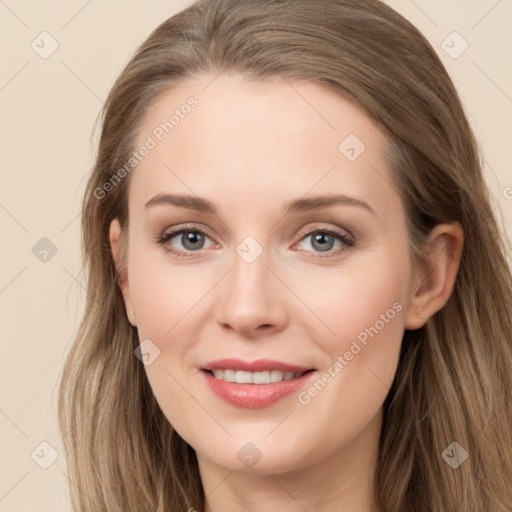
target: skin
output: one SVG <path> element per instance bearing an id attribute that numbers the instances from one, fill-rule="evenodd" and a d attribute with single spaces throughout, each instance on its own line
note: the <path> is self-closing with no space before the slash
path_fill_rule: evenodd
<path id="1" fill-rule="evenodd" d="M 132 170 L 129 192 L 129 227 L 123 231 L 116 218 L 111 224 L 110 239 L 130 322 L 138 329 L 140 341 L 149 338 L 161 353 L 145 370 L 160 407 L 174 428 L 196 451 L 209 511 L 295 511 L 378 512 L 371 498 L 383 404 L 396 371 L 403 330 L 416 329 L 444 305 L 452 290 L 464 238 L 459 224 L 440 224 L 431 233 L 429 254 L 421 268 L 411 266 L 404 209 L 381 155 L 387 141 L 374 122 L 353 104 L 310 82 L 294 82 L 292 86 L 279 78 L 256 84 L 247 82 L 240 76 L 202 75 L 174 87 L 146 112 L 139 133 L 138 146 L 173 111 L 194 95 L 199 105 Z M 246 360 L 270 358 L 318 369 L 317 378 L 348 350 L 353 340 L 396 303 L 402 308 L 308 404 L 301 404 L 295 392 L 265 409 L 242 409 L 229 404 L 210 391 L 199 368 L 206 362 L 231 356 Z M 374 214 L 363 207 L 345 204 L 283 215 L 285 203 L 294 199 L 337 192 L 367 202 Z M 195 195 L 210 200 L 218 210 L 216 215 L 165 204 L 144 208 L 149 199 L 163 193 Z M 186 255 L 176 256 L 154 241 L 163 233 L 187 223 L 206 232 L 204 243 L 192 247 L 178 234 L 165 244 Z M 367 148 L 355 161 L 349 161 L 337 147 L 350 132 L 357 135 Z M 350 248 L 336 238 L 327 237 L 328 251 L 323 251 L 310 231 L 329 227 L 356 240 Z M 248 264 L 235 250 L 248 235 L 254 238 L 264 251 L 254 262 Z M 248 468 L 236 454 L 249 441 L 262 453 L 257 463 Z M 127 260 L 121 260 L 120 244 L 127 243 Z"/>

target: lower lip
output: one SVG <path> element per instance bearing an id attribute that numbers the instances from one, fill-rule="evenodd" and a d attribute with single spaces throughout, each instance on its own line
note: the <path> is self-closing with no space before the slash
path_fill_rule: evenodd
<path id="1" fill-rule="evenodd" d="M 311 376 L 316 372 L 310 371 L 298 378 L 267 384 L 241 384 L 218 379 L 206 371 L 202 370 L 203 373 L 211 390 L 227 402 L 235 406 L 252 409 L 267 407 L 275 403 L 286 396 L 299 390 Z"/>

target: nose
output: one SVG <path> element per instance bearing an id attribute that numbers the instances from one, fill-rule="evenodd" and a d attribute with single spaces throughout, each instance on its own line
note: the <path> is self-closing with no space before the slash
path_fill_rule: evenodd
<path id="1" fill-rule="evenodd" d="M 231 329 L 242 336 L 252 338 L 277 332 L 285 328 L 289 319 L 285 302 L 285 285 L 275 276 L 275 272 L 268 267 L 265 251 L 256 260 L 251 263 L 247 262 L 237 254 L 235 254 L 233 267 L 223 281 L 219 291 L 220 300 L 216 311 L 217 321 L 223 329 Z"/>

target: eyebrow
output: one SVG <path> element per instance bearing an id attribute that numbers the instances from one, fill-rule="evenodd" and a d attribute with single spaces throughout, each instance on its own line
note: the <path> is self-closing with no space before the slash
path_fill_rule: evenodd
<path id="1" fill-rule="evenodd" d="M 293 200 L 285 204 L 284 214 L 294 213 L 323 208 L 335 205 L 339 205 L 354 206 L 364 208 L 372 214 L 376 216 L 375 211 L 365 202 L 359 199 L 341 194 L 335 194 L 333 195 L 319 195 L 306 198 L 301 198 Z M 176 195 L 163 193 L 157 195 L 151 199 L 145 204 L 145 209 L 157 205 L 163 205 L 167 204 L 200 212 L 217 215 L 216 207 L 209 201 L 203 198 L 189 195 Z"/>

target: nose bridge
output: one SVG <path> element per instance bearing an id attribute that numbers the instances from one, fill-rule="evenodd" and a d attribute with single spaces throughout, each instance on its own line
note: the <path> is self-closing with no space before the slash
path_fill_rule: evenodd
<path id="1" fill-rule="evenodd" d="M 275 278 L 268 267 L 271 263 L 268 257 L 269 251 L 252 237 L 247 237 L 237 246 L 233 259 L 233 265 L 221 288 L 221 297 L 217 314 L 219 323 L 227 325 L 238 331 L 248 333 L 263 325 L 268 327 L 281 328 L 286 320 L 286 315 L 284 305 L 281 301 L 281 294 L 276 285 Z"/>

